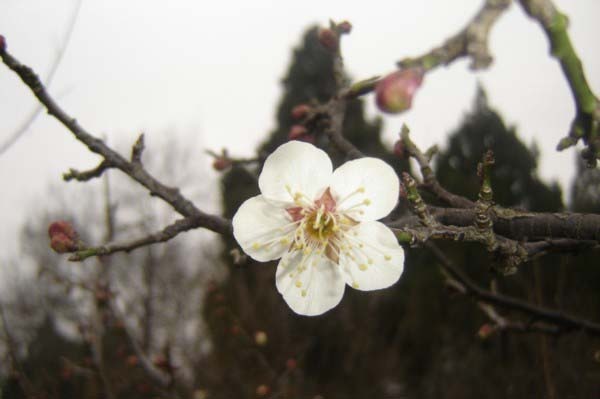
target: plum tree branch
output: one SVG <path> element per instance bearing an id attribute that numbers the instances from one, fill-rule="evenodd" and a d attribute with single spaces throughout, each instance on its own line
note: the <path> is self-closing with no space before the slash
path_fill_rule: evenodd
<path id="1" fill-rule="evenodd" d="M 90 151 L 100 155 L 109 166 L 118 169 L 146 188 L 152 195 L 160 198 L 169 204 L 179 213 L 185 217 L 192 218 L 198 223 L 197 227 L 202 227 L 221 234 L 232 234 L 231 221 L 217 215 L 212 215 L 202 211 L 180 193 L 179 189 L 166 186 L 145 170 L 139 159 L 134 156 L 130 162 L 108 146 L 101 140 L 88 133 L 80 124 L 60 107 L 49 94 L 40 80 L 33 70 L 27 66 L 22 64 L 4 49 L 1 49 L 0 56 L 5 65 L 17 74 L 46 108 L 49 114 L 59 121 L 80 141 L 87 146 Z M 88 177 L 95 173 L 89 173 L 83 176 Z"/>

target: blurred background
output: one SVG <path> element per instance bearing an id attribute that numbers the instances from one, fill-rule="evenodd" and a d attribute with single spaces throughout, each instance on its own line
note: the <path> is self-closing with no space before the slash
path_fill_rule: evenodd
<path id="1" fill-rule="evenodd" d="M 171 210 L 116 173 L 87 184 L 61 182 L 61 174 L 72 167 L 83 170 L 95 166 L 99 161 L 56 122 L 42 113 L 0 156 L 0 168 L 3 251 L 0 255 L 2 329 L 0 378 L 3 397 L 179 397 L 212 398 L 277 397 L 285 398 L 588 397 L 599 395 L 600 365 L 594 358 L 599 343 L 577 333 L 559 337 L 480 332 L 487 320 L 474 303 L 445 289 L 444 278 L 435 261 L 424 249 L 409 250 L 405 274 L 394 288 L 375 293 L 347 292 L 341 305 L 320 318 L 294 316 L 274 288 L 274 264 L 233 264 L 229 251 L 236 246 L 204 231 L 189 232 L 170 243 L 80 264 L 69 263 L 48 249 L 47 224 L 57 219 L 71 220 L 89 244 L 135 237 L 160 229 L 175 218 Z M 315 25 L 327 25 L 328 18 L 351 21 L 355 29 L 342 45 L 348 74 L 356 80 L 391 71 L 399 58 L 422 54 L 462 28 L 483 3 L 465 0 L 458 6 L 445 1 L 344 3 L 227 2 L 205 5 L 190 1 L 164 3 L 155 1 L 105 2 L 1 0 L 0 33 L 6 37 L 10 53 L 45 77 L 59 54 L 63 54 L 49 89 L 63 107 L 89 130 L 126 154 L 140 132 L 146 132 L 145 164 L 164 182 L 178 187 L 205 210 L 232 215 L 243 200 L 257 193 L 256 176 L 261 167 L 235 168 L 218 175 L 204 150 L 226 148 L 235 156 L 251 157 L 283 143 L 293 122 L 289 112 L 296 104 L 328 99 L 333 93 L 331 61 L 315 40 Z M 390 153 L 402 122 L 411 126 L 413 140 L 423 148 L 436 143 L 443 149 L 437 162 L 438 178 L 451 190 L 473 198 L 477 193 L 476 165 L 486 147 L 496 151 L 495 188 L 497 203 L 542 211 L 565 210 L 600 212 L 598 172 L 583 170 L 572 151 L 556 153 L 553 147 L 567 131 L 575 110 L 558 64 L 548 56 L 548 42 L 539 28 L 515 3 L 492 30 L 491 49 L 496 61 L 489 70 L 473 74 L 464 60 L 428 74 L 408 114 L 381 119 L 370 96 L 352 103 L 345 122 L 348 137 L 364 152 L 385 159 L 400 172 L 411 167 Z M 502 292 L 593 319 L 600 313 L 600 275 L 592 254 L 550 256 L 524 266 L 516 276 L 502 277 L 491 272 L 488 257 L 479 246 L 447 245 L 444 253 L 483 285 L 497 284 Z M 555 1 L 570 16 L 572 40 L 582 59 L 593 90 L 600 88 L 600 60 L 593 48 L 600 3 L 589 1 Z M 0 66 L 0 143 L 6 143 L 37 105 L 29 91 L 9 69 Z M 163 377 L 174 377 L 170 386 L 148 373 L 146 362 Z M 336 163 L 343 161 L 339 153 L 330 152 Z"/>

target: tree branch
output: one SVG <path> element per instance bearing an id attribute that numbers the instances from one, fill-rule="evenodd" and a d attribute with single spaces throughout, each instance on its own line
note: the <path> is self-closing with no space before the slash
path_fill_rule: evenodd
<path id="1" fill-rule="evenodd" d="M 470 296 L 479 301 L 506 309 L 515 311 L 529 316 L 535 321 L 541 321 L 553 324 L 560 328 L 560 333 L 566 333 L 576 331 L 582 331 L 588 334 L 596 336 L 600 336 L 600 324 L 595 323 L 584 319 L 580 319 L 568 314 L 550 309 L 536 306 L 516 298 L 491 292 L 482 288 L 469 278 L 449 261 L 441 250 L 434 243 L 427 243 L 426 245 L 432 252 L 439 262 L 442 267 L 450 276 L 458 281 L 463 285 L 465 294 Z"/>
<path id="2" fill-rule="evenodd" d="M 53 116 L 63 124 L 76 138 L 87 146 L 89 150 L 102 156 L 111 166 L 120 170 L 149 190 L 151 195 L 159 197 L 172 206 L 177 212 L 186 217 L 195 219 L 198 223 L 197 227 L 202 227 L 223 234 L 230 235 L 232 231 L 231 222 L 219 216 L 205 213 L 198 209 L 193 203 L 183 196 L 177 188 L 172 188 L 163 184 L 146 171 L 141 164 L 134 158 L 132 162 L 128 161 L 118 153 L 110 148 L 101 140 L 88 133 L 77 121 L 66 113 L 53 99 L 48 93 L 39 78 L 32 69 L 22 64 L 6 51 L 0 51 L 0 56 L 5 65 L 17 74 L 46 108 L 49 114 Z"/>

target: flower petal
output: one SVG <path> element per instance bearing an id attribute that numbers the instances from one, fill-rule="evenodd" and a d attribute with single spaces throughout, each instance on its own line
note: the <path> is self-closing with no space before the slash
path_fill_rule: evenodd
<path id="1" fill-rule="evenodd" d="M 347 284 L 357 289 L 367 291 L 385 288 L 394 284 L 399 278 L 403 271 L 405 257 L 403 248 L 399 244 L 393 232 L 381 222 L 361 222 L 345 233 L 343 247 L 340 256 L 339 263 L 343 270 Z"/>
<path id="2" fill-rule="evenodd" d="M 262 195 L 258 195 L 247 200 L 241 205 L 232 220 L 234 237 L 242 248 L 242 250 L 256 260 L 264 262 L 282 257 L 289 247 L 291 243 L 291 237 L 295 228 L 295 224 L 291 220 L 291 218 L 284 208 L 278 207 L 266 201 Z"/>
<path id="3" fill-rule="evenodd" d="M 340 211 L 346 211 L 354 220 L 369 221 L 380 219 L 390 213 L 397 204 L 399 192 L 399 179 L 392 167 L 377 158 L 362 158 L 347 162 L 335 170 L 331 182 L 331 189 Z"/>
<path id="4" fill-rule="evenodd" d="M 293 195 L 300 192 L 310 201 L 314 201 L 325 189 L 329 184 L 332 172 L 332 166 L 331 161 L 325 152 L 310 144 L 298 141 L 290 141 L 280 146 L 271 154 L 267 158 L 259 178 L 259 188 L 267 200 L 282 201 L 289 203 L 294 201 Z"/>
<path id="5" fill-rule="evenodd" d="M 326 257 L 315 254 L 305 255 L 300 251 L 295 251 L 285 255 L 278 265 L 276 275 L 276 287 L 292 310 L 298 314 L 310 316 L 319 315 L 338 305 L 343 296 L 345 288 L 345 282 L 339 266 L 333 263 Z"/>

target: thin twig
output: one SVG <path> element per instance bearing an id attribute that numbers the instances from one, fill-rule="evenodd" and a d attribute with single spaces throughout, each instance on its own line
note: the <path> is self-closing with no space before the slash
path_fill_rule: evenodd
<path id="1" fill-rule="evenodd" d="M 82 3 L 82 0 L 78 0 L 74 8 L 67 27 L 62 44 L 57 52 L 54 60 L 44 81 L 46 86 L 50 86 L 66 51 L 74 29 Z M 23 121 L 20 125 L 9 137 L 4 143 L 0 144 L 0 156 L 11 148 L 28 130 L 43 109 L 42 104 L 38 104 Z"/>

